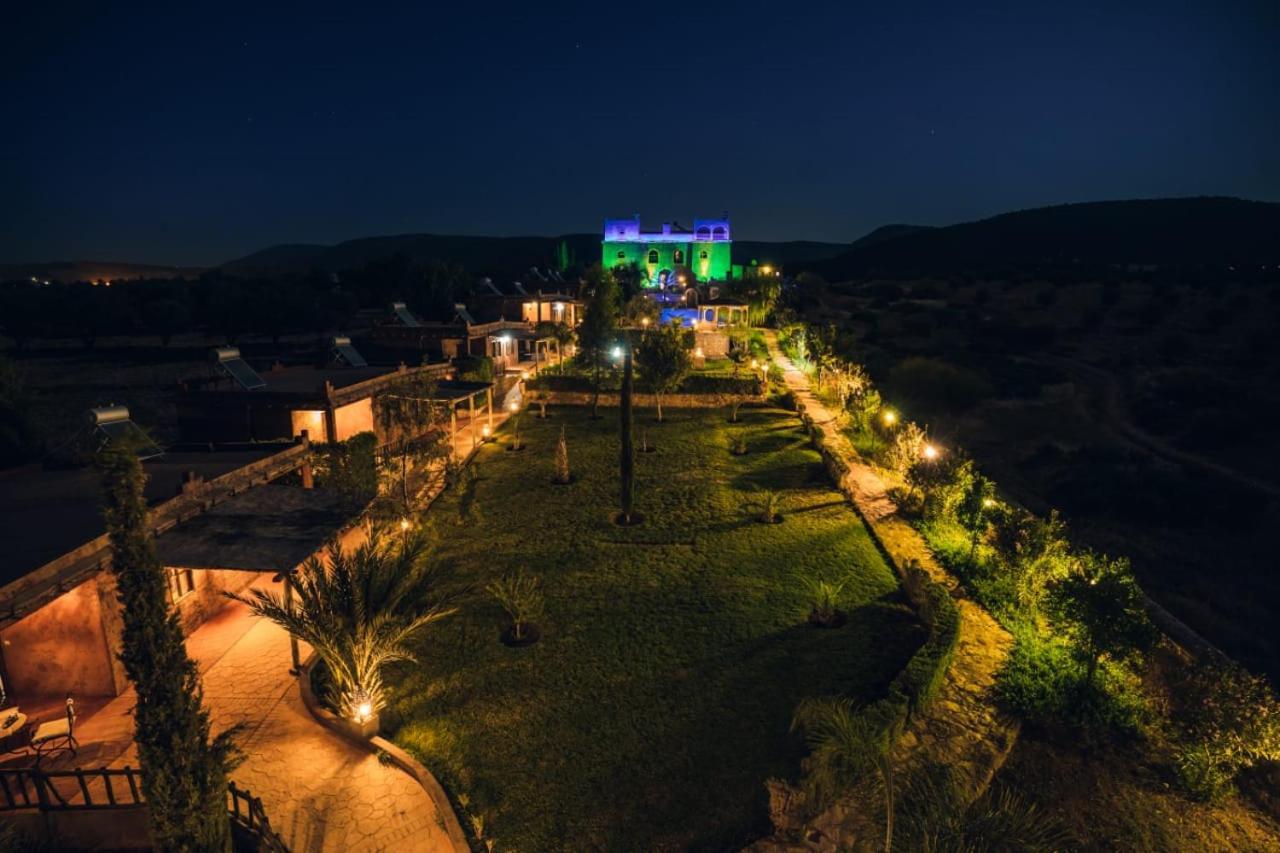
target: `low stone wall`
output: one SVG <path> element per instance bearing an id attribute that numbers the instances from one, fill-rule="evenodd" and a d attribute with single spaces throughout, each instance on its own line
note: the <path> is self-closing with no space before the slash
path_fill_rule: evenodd
<path id="1" fill-rule="evenodd" d="M 667 394 L 662 396 L 661 402 L 664 409 L 708 409 L 728 406 L 735 402 L 748 403 L 763 401 L 760 396 L 750 395 L 678 394 Z M 595 395 L 590 392 L 558 391 L 545 391 L 530 394 L 545 393 L 547 405 L 591 406 Z M 633 396 L 633 406 L 640 409 L 657 407 L 656 396 L 652 394 L 636 393 Z M 616 407 L 620 405 L 620 394 L 616 392 L 602 392 L 599 397 L 599 405 L 606 407 Z M 532 396 L 528 398 L 536 404 L 539 400 Z"/>
<path id="2" fill-rule="evenodd" d="M 912 718 L 890 752 L 896 776 L 902 780 L 927 763 L 949 766 L 964 799 L 971 801 L 982 795 L 1016 743 L 1020 720 L 998 709 L 994 693 L 995 679 L 1012 646 L 1012 636 L 976 603 L 963 598 L 959 582 L 942 567 L 913 526 L 902 517 L 879 476 L 859 456 L 839 428 L 837 420 L 811 392 L 806 378 L 778 350 L 775 333 L 765 332 L 771 355 L 784 370 L 784 380 L 796 399 L 798 412 L 835 483 L 853 504 L 885 557 L 907 583 L 911 567 L 917 567 L 950 593 L 961 620 L 950 665 L 935 698 Z M 747 848 L 756 853 L 797 853 L 801 851 L 848 851 L 884 849 L 883 829 L 868 815 L 869 790 L 864 788 L 844 797 L 800 828 L 759 841 Z M 776 804 L 779 791 L 770 791 Z"/>

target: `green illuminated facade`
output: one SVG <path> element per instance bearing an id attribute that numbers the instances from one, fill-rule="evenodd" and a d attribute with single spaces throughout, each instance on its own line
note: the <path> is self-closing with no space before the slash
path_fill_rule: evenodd
<path id="1" fill-rule="evenodd" d="M 730 224 L 728 218 L 711 220 L 695 219 L 692 230 L 670 223 L 663 223 L 661 231 L 643 231 L 638 215 L 633 219 L 606 220 L 602 245 L 602 264 L 607 268 L 636 264 L 647 271 L 652 285 L 666 285 L 673 282 L 678 275 L 691 273 L 698 281 L 723 280 L 732 277 Z"/>

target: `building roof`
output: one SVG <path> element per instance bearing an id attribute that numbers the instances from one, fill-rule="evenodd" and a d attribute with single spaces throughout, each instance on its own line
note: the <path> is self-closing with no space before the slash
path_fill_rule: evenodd
<path id="1" fill-rule="evenodd" d="M 0 474 L 0 542 L 4 543 L 3 557 L 0 561 L 0 586 L 14 581 L 105 533 L 101 512 L 100 474 L 93 468 L 50 470 L 33 465 Z M 279 452 L 279 446 L 264 445 L 259 449 L 242 449 L 211 452 L 170 452 L 142 463 L 148 479 L 143 493 L 151 506 L 178 495 L 185 472 L 192 471 L 208 480 Z"/>
<path id="2" fill-rule="evenodd" d="M 265 388 L 247 393 L 257 394 L 282 394 L 301 397 L 324 396 L 325 383 L 330 382 L 336 390 L 398 371 L 397 366 L 373 366 L 358 368 L 336 366 L 319 368 L 312 366 L 292 366 L 274 370 L 263 371 L 259 374 L 266 383 Z M 244 389 L 229 380 L 206 386 L 206 391 L 243 393 Z"/>
<path id="3" fill-rule="evenodd" d="M 339 532 L 353 514 L 347 501 L 339 492 L 323 489 L 305 489 L 298 486 L 268 484 L 257 486 L 221 502 L 160 535 L 157 541 L 158 554 L 165 566 L 179 568 L 214 568 L 280 572 L 292 569 L 317 552 Z"/>

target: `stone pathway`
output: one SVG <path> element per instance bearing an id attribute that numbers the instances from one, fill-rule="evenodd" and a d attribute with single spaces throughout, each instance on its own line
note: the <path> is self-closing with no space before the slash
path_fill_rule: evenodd
<path id="1" fill-rule="evenodd" d="M 997 708 L 993 691 L 995 676 L 1012 646 L 1012 637 L 982 608 L 961 596 L 958 581 L 940 565 L 917 531 L 899 515 L 882 478 L 860 458 L 838 426 L 836 416 L 812 393 L 807 377 L 781 352 L 773 330 L 765 330 L 770 355 L 783 371 L 784 381 L 814 425 L 824 451 L 842 462 L 847 471 L 838 482 L 900 573 L 908 561 L 915 561 L 936 580 L 952 590 L 962 618 L 958 645 L 942 689 L 925 713 L 913 720 L 892 751 L 899 779 L 926 762 L 942 764 L 952 769 L 970 800 L 975 799 L 986 789 L 1016 743 L 1020 722 Z M 750 848 L 761 851 L 878 849 L 883 846 L 883 827 L 869 827 L 861 801 L 854 796 L 838 802 L 810 824 L 809 840 L 797 844 L 769 839 Z"/>
<path id="2" fill-rule="evenodd" d="M 252 616 L 246 607 L 234 601 L 189 636 L 188 651 L 197 662 L 216 733 L 237 722 L 246 727 L 237 740 L 247 760 L 231 774 L 235 783 L 261 799 L 272 826 L 294 853 L 337 851 L 455 851 L 434 802 L 413 777 L 321 726 L 303 706 L 296 678 L 289 674 L 290 656 L 288 634 L 270 622 Z M 134 698 L 131 689 L 88 717 L 76 731 L 84 747 L 72 766 L 138 766 L 131 714 Z"/>

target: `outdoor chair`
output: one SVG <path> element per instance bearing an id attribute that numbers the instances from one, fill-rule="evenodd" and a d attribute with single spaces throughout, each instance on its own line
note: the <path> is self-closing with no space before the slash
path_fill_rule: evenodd
<path id="1" fill-rule="evenodd" d="M 29 745 L 35 752 L 37 765 L 48 754 L 61 751 L 68 751 L 74 756 L 78 749 L 78 742 L 74 736 L 74 730 L 76 715 L 73 699 L 69 694 L 66 700 L 66 712 L 64 717 L 41 723 L 32 737 Z"/>

